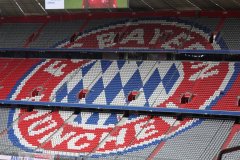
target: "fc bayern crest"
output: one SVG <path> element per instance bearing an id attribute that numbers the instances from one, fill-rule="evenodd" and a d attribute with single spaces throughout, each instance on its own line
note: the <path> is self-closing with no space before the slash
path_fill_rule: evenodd
<path id="1" fill-rule="evenodd" d="M 13 88 L 8 98 L 12 100 L 39 101 L 51 102 L 114 105 L 154 107 L 180 108 L 203 109 L 211 109 L 221 98 L 221 93 L 230 89 L 236 75 L 234 63 L 218 62 L 207 62 L 151 61 L 97 60 L 70 60 L 44 59 L 29 70 L 18 82 Z M 16 117 L 20 117 L 9 131 L 9 138 L 15 146 L 25 151 L 33 151 L 64 155 L 78 156 L 82 155 L 94 157 L 105 156 L 113 154 L 123 154 L 145 149 L 151 146 L 155 146 L 164 141 L 174 137 L 200 124 L 202 120 L 196 119 L 186 119 L 182 121 L 177 121 L 172 117 L 159 117 L 137 116 L 131 115 L 128 119 L 121 114 L 111 113 L 104 113 L 82 112 L 76 115 L 70 112 L 58 111 L 51 113 L 46 110 L 35 110 L 32 112 L 26 112 L 23 110 L 13 109 L 9 115 L 9 128 Z M 183 23 L 175 23 L 164 20 L 144 20 L 130 23 L 123 35 L 124 24 L 107 26 L 103 28 L 91 31 L 78 37 L 75 43 L 66 42 L 59 46 L 73 48 L 77 47 L 84 48 L 128 48 L 132 46 L 136 48 L 159 48 L 172 49 L 181 46 L 186 49 L 220 49 L 221 47 L 217 44 L 205 44 L 208 40 L 208 34 L 197 28 L 193 27 L 189 36 L 186 37 L 190 26 Z M 183 93 L 191 93 L 193 97 L 191 103 L 187 104 L 181 104 L 180 99 Z M 129 102 L 125 98 L 133 90 L 140 91 L 140 95 L 135 101 Z M 89 92 L 86 98 L 80 99 L 77 96 L 80 90 L 87 88 Z M 87 39 L 91 39 L 95 43 L 84 43 Z"/>

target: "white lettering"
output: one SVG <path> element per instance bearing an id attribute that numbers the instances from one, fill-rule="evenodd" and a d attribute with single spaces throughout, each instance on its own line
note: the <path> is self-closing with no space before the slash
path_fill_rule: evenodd
<path id="1" fill-rule="evenodd" d="M 49 112 L 43 112 L 45 111 L 41 112 L 34 113 L 24 118 L 23 120 L 26 121 L 34 119 L 44 115 L 48 113 Z"/>
<path id="2" fill-rule="evenodd" d="M 62 72 L 62 69 L 67 66 L 67 64 L 63 64 L 59 67 L 54 67 L 56 66 L 60 63 L 62 62 L 60 61 L 55 61 L 53 64 L 49 65 L 50 66 L 43 71 L 45 71 L 55 76 L 56 77 L 58 77 L 64 74 L 64 72 Z"/>
<path id="3" fill-rule="evenodd" d="M 54 147 L 62 143 L 62 142 L 67 140 L 72 136 L 76 134 L 76 132 L 72 132 L 66 133 L 62 138 L 61 136 L 63 132 L 63 128 L 60 128 L 56 134 L 55 133 L 51 140 L 52 147 Z"/>
<path id="4" fill-rule="evenodd" d="M 169 41 L 165 42 L 162 46 L 162 48 L 167 49 L 171 48 L 174 49 L 176 48 L 174 46 L 170 46 L 172 45 L 181 46 L 182 44 L 182 40 L 190 40 L 194 38 L 189 36 L 189 38 L 186 33 L 180 33 L 180 34 L 176 36 L 172 39 Z"/>
<path id="5" fill-rule="evenodd" d="M 43 143 L 47 141 L 52 135 L 56 130 L 55 130 L 53 131 L 52 131 L 46 134 L 41 138 L 37 141 L 42 144 Z"/>
<path id="6" fill-rule="evenodd" d="M 68 149 L 79 150 L 80 150 L 89 146 L 91 144 L 89 143 L 83 143 L 85 142 L 79 143 L 82 145 L 79 145 L 79 146 L 75 144 L 81 139 L 85 137 L 88 139 L 86 140 L 92 140 L 96 137 L 95 134 L 91 133 L 84 133 L 86 134 L 81 134 L 77 136 L 72 138 L 68 143 Z"/>
<path id="7" fill-rule="evenodd" d="M 158 132 L 159 131 L 155 130 L 154 131 L 155 127 L 154 125 L 148 125 L 154 122 L 154 119 L 151 119 L 148 123 L 149 124 L 145 125 L 146 123 L 144 122 L 137 124 L 135 126 L 136 135 L 134 136 L 136 136 L 138 140 L 147 138 L 148 137 Z"/>
<path id="8" fill-rule="evenodd" d="M 134 30 L 125 38 L 119 43 L 121 44 L 125 44 L 129 42 L 130 41 L 137 41 L 137 44 L 144 44 L 144 30 L 142 29 L 136 29 Z"/>
<path id="9" fill-rule="evenodd" d="M 57 126 L 57 122 L 54 120 L 52 120 L 52 116 L 51 115 L 46 117 L 41 121 L 37 121 L 32 124 L 28 127 L 28 132 L 30 136 L 33 136 L 38 135 L 48 130 Z M 45 124 L 43 123 L 47 123 L 47 125 L 43 125 L 44 127 L 42 128 L 38 128 L 36 131 L 35 129 L 42 124 Z"/>
<path id="10" fill-rule="evenodd" d="M 110 47 L 116 44 L 112 43 L 114 42 L 115 33 L 113 32 L 109 32 L 109 33 L 98 35 L 97 36 L 98 44 L 100 49 L 102 49 L 106 47 Z"/>
<path id="11" fill-rule="evenodd" d="M 157 40 L 162 36 L 162 32 L 161 34 L 160 29 L 155 29 L 154 31 L 154 35 L 152 39 L 149 43 L 150 44 L 156 44 Z"/>
<path id="12" fill-rule="evenodd" d="M 116 136 L 108 135 L 109 136 L 105 138 L 103 142 L 102 141 L 100 145 L 99 143 L 99 148 L 104 148 L 107 142 L 115 141 L 116 146 L 117 145 L 124 144 L 125 140 L 126 132 L 127 132 L 127 128 L 123 128 L 118 132 L 120 133 Z"/>
<path id="13" fill-rule="evenodd" d="M 217 75 L 219 73 L 218 69 L 212 70 L 211 69 L 216 66 L 220 64 L 218 63 L 209 63 L 211 64 L 204 62 L 196 65 L 192 65 L 192 67 L 190 68 L 196 69 L 201 67 L 205 67 L 192 75 L 191 76 L 189 79 L 191 81 L 196 81 L 198 79 L 202 79 L 206 78 L 210 76 Z"/>

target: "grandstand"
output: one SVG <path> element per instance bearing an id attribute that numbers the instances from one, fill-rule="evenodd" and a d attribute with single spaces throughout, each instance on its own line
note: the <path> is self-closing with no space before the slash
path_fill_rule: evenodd
<path id="1" fill-rule="evenodd" d="M 48 159 L 65 160 L 95 160 L 100 159 L 127 160 L 240 160 L 240 56 L 240 11 L 240 4 L 237 0 L 227 1 L 210 0 L 206 1 L 186 0 L 181 1 L 173 0 L 129 0 L 129 8 L 121 9 L 114 8 L 92 9 L 66 9 L 46 10 L 44 1 L 40 0 L 22 2 L 16 0 L 0 2 L 0 105 L 0 159 L 29 159 L 44 160 Z"/>

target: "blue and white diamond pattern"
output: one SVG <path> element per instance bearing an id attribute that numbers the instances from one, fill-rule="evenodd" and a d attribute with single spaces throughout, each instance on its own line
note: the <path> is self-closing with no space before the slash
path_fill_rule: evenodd
<path id="1" fill-rule="evenodd" d="M 102 90 L 98 97 L 91 103 L 98 104 L 103 104 L 122 105 L 126 103 L 126 102 L 125 98 L 131 90 L 138 90 L 141 84 L 141 79 L 138 68 L 139 64 L 135 61 L 112 61 L 111 65 L 108 68 L 102 75 L 102 76 L 93 88 L 98 88 L 96 89 Z M 86 98 L 86 103 L 91 102 L 87 100 L 93 97 L 90 95 Z"/>
<path id="2" fill-rule="evenodd" d="M 110 113 L 91 112 L 80 112 L 79 114 L 75 115 L 75 114 L 71 116 L 71 118 L 67 120 L 67 123 L 76 127 L 78 126 L 90 129 L 101 128 L 114 127 L 121 119 L 123 115 L 122 114 Z M 61 117 L 64 117 L 64 115 L 61 115 Z"/>
<path id="3" fill-rule="evenodd" d="M 160 103 L 167 99 L 170 95 L 174 93 L 178 85 L 175 85 L 181 76 L 180 72 L 178 68 L 182 68 L 180 62 L 171 62 L 141 61 L 112 61 L 102 60 L 100 61 L 93 61 L 87 65 L 83 66 L 75 75 L 71 77 L 69 81 L 64 81 L 56 92 L 56 96 L 55 101 L 60 102 L 75 103 L 79 103 L 111 105 L 123 105 L 146 106 L 151 106 L 156 103 Z M 129 93 L 134 90 L 136 90 L 141 92 L 137 100 L 131 102 L 127 102 L 127 97 Z M 81 100 L 76 99 L 80 89 L 88 88 L 90 91 L 87 97 Z"/>
<path id="4" fill-rule="evenodd" d="M 143 85 L 141 89 L 140 88 L 141 93 L 138 98 L 134 101 L 133 101 L 128 105 L 135 106 L 144 106 L 149 107 L 154 106 L 163 102 L 167 99 L 173 94 L 179 84 L 179 80 L 181 81 L 183 77 L 183 73 L 181 76 L 179 69 L 180 63 L 178 62 L 173 62 L 171 63 L 166 61 L 162 61 L 156 63 L 151 72 L 148 76 L 143 82 Z"/>
<path id="5" fill-rule="evenodd" d="M 92 83 L 92 81 L 95 77 L 93 75 L 97 76 L 101 71 L 101 65 L 99 61 L 92 60 L 94 61 L 91 61 L 87 64 L 80 68 L 78 72 L 73 72 L 66 76 L 60 84 L 54 89 L 57 92 L 53 92 L 52 98 L 53 96 L 54 98 L 53 102 L 54 101 L 59 102 L 63 102 L 74 103 L 78 102 L 77 95 L 82 88 L 83 90 L 83 86 L 86 87 L 90 86 Z"/>

